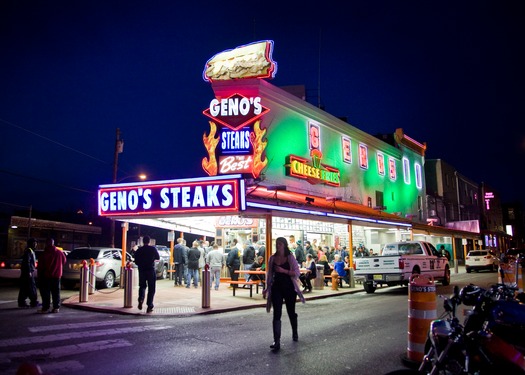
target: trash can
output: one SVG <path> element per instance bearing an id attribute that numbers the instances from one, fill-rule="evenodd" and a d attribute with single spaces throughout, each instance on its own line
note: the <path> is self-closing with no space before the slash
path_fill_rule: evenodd
<path id="1" fill-rule="evenodd" d="M 317 274 L 315 280 L 314 278 L 313 288 L 316 290 L 323 290 L 324 288 L 324 265 L 320 264 L 316 264 L 316 272 Z"/>

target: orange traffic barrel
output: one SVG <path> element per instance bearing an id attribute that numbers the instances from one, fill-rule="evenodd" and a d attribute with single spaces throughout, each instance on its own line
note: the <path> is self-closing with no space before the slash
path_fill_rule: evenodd
<path id="1" fill-rule="evenodd" d="M 425 345 L 430 327 L 431 322 L 437 318 L 437 304 L 436 287 L 434 283 L 434 279 L 419 275 L 412 275 L 410 279 L 409 288 L 408 311 L 408 335 L 407 358 L 411 361 L 421 363 L 425 354 Z"/>
<path id="2" fill-rule="evenodd" d="M 512 262 L 508 263 L 502 263 L 500 266 L 500 271 L 498 277 L 498 281 L 500 284 L 504 284 L 508 286 L 516 286 L 516 266 L 515 262 Z"/>

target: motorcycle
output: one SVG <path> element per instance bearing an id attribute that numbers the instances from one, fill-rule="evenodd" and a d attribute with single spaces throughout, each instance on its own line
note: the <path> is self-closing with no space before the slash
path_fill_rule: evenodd
<path id="1" fill-rule="evenodd" d="M 476 375 L 493 374 L 525 374 L 525 293 L 516 294 L 517 288 L 503 284 L 495 284 L 486 289 L 470 284 L 461 289 L 456 286 L 452 296 L 444 298 L 444 316 L 431 322 L 428 338 L 425 349 L 425 355 L 418 370 L 400 370 L 389 373 L 390 375 L 415 374 L 445 374 L 449 375 L 470 374 Z M 463 324 L 456 314 L 457 309 L 460 304 L 473 307 L 465 311 L 466 315 Z"/>

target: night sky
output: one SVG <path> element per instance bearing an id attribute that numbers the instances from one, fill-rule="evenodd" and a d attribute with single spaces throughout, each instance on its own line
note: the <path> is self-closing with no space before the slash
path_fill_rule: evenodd
<path id="1" fill-rule="evenodd" d="M 38 210 L 95 211 L 97 185 L 112 182 L 116 129 L 120 127 L 125 149 L 119 156 L 118 180 L 144 172 L 152 180 L 205 176 L 200 164 L 205 153 L 201 135 L 209 129 L 207 119 L 202 113 L 213 97 L 212 87 L 201 78 L 205 62 L 216 53 L 255 41 L 269 39 L 275 42 L 273 58 L 279 63 L 276 78 L 271 82 L 278 86 L 306 84 L 308 101 L 334 115 L 347 118 L 350 124 L 371 134 L 390 133 L 402 127 L 407 135 L 427 144 L 427 158 L 441 158 L 475 182 L 488 184 L 501 193 L 503 201 L 524 201 L 525 95 L 525 3 L 521 1 L 322 1 L 311 7 L 300 1 L 274 7 L 269 2 L 205 1 L 183 3 L 176 1 L 0 1 L 0 207 L 31 206 Z"/>

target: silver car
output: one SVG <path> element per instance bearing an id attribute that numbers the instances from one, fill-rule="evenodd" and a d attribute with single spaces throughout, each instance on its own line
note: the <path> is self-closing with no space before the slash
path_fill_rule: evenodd
<path id="1" fill-rule="evenodd" d="M 80 282 L 80 273 L 84 260 L 89 267 L 91 258 L 95 263 L 95 274 L 97 287 L 107 288 L 111 288 L 120 282 L 120 278 L 122 263 L 122 250 L 117 248 L 103 247 L 79 247 L 71 251 L 67 256 L 67 261 L 63 269 L 62 283 L 65 288 L 71 288 Z M 133 262 L 132 257 L 128 254 L 126 254 L 127 261 Z"/>

